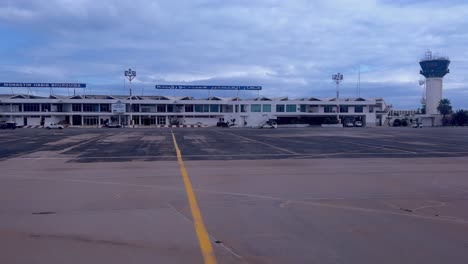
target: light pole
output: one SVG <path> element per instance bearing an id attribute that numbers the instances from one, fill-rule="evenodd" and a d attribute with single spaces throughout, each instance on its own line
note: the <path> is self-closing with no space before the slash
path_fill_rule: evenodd
<path id="1" fill-rule="evenodd" d="M 136 77 L 136 71 L 134 71 L 129 68 L 129 69 L 124 72 L 125 77 L 127 77 L 129 81 L 129 85 L 130 99 L 130 107 L 129 111 L 130 115 L 130 125 L 134 126 L 133 125 L 132 108 L 132 89 L 131 84 L 132 80 Z"/>
<path id="2" fill-rule="evenodd" d="M 332 79 L 335 81 L 336 85 L 336 93 L 337 111 L 337 119 L 339 124 L 341 124 L 341 121 L 339 115 L 340 111 L 339 96 L 339 84 L 343 79 L 343 75 L 341 73 L 337 73 L 332 75 Z"/>

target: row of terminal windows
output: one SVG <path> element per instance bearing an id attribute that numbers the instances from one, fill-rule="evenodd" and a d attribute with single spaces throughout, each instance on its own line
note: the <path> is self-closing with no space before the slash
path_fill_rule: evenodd
<path id="1" fill-rule="evenodd" d="M 62 112 L 63 110 L 63 105 L 61 104 L 54 104 L 52 108 L 52 104 L 46 104 L 48 103 L 43 104 L 33 103 L 24 103 L 21 108 L 21 104 L 13 104 L 12 107 L 14 112 L 20 111 L 29 112 L 52 112 L 50 111 L 58 112 Z"/>
<path id="2" fill-rule="evenodd" d="M 327 113 L 332 113 L 336 112 L 336 106 L 324 106 L 324 112 Z M 354 112 L 357 113 L 363 113 L 364 107 L 362 106 L 354 106 Z M 340 106 L 340 113 L 348 113 L 349 111 L 349 106 Z"/>
<path id="3" fill-rule="evenodd" d="M 156 105 L 132 104 L 131 109 L 132 112 L 154 113 L 157 112 L 183 112 L 202 112 L 238 112 L 238 105 L 233 106 L 231 105 L 207 104 L 183 105 L 170 105 L 160 104 Z M 63 112 L 63 104 L 48 104 L 26 103 L 24 104 L 14 104 L 13 111 L 36 112 Z M 71 110 L 74 112 L 111 112 L 111 104 L 72 104 Z M 303 112 L 307 112 L 307 105 L 300 105 L 298 109 L 296 104 L 276 104 L 276 112 L 294 112 L 298 111 Z M 271 104 L 250 104 L 250 112 L 271 112 L 272 108 Z M 332 113 L 336 112 L 336 105 L 324 105 L 324 113 Z M 354 113 L 364 113 L 364 106 L 354 106 Z M 340 106 L 340 113 L 349 113 L 349 106 Z M 247 105 L 241 104 L 241 112 L 247 112 Z M 127 104 L 127 111 L 128 113 L 131 107 Z"/>
<path id="4" fill-rule="evenodd" d="M 110 104 L 72 104 L 72 111 L 75 112 L 111 112 L 111 109 Z"/>

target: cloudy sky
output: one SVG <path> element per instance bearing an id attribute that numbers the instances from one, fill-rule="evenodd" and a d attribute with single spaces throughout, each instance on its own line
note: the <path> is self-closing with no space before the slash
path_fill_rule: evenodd
<path id="1" fill-rule="evenodd" d="M 82 82 L 88 85 L 88 93 L 127 94 L 124 84 L 123 71 L 130 67 L 138 72 L 134 83 L 136 92 L 145 94 L 168 93 L 154 90 L 154 84 L 263 85 L 262 96 L 331 97 L 335 95 L 335 86 L 331 79 L 333 73 L 340 72 L 345 75 L 341 88 L 341 96 L 355 97 L 357 93 L 358 73 L 361 68 L 361 97 L 382 97 L 398 108 L 414 108 L 419 106 L 423 89 L 417 84 L 420 78 L 418 61 L 428 49 L 451 58 L 450 73 L 444 78 L 444 96 L 450 99 L 456 108 L 468 108 L 468 2 L 464 0 L 380 0 L 313 0 L 240 0 L 236 1 L 198 0 L 136 0 L 130 1 L 106 0 L 1 0 L 0 5 L 0 82 Z M 10 88 L 0 88 L 0 93 L 10 93 Z"/>

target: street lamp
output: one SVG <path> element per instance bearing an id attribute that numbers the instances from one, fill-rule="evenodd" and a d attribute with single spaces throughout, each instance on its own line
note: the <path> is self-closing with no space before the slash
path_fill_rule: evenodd
<path id="1" fill-rule="evenodd" d="M 130 107 L 129 111 L 130 115 L 130 124 L 133 125 L 132 108 L 132 89 L 131 84 L 132 80 L 136 77 L 136 71 L 134 71 L 129 68 L 129 69 L 124 72 L 125 77 L 127 77 L 129 81 L 129 85 L 130 99 Z"/>
<path id="2" fill-rule="evenodd" d="M 341 73 L 337 73 L 332 75 L 332 79 L 335 81 L 336 85 L 336 93 L 337 111 L 337 118 L 339 125 L 341 122 L 339 115 L 340 111 L 339 96 L 339 84 L 343 79 L 343 75 Z"/>

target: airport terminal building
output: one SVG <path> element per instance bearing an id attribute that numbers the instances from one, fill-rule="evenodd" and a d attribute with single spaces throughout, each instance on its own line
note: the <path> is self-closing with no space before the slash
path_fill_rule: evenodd
<path id="1" fill-rule="evenodd" d="M 347 98 L 320 98 L 312 97 L 308 98 L 292 99 L 286 97 L 278 98 L 261 97 L 248 99 L 219 97 L 199 98 L 188 97 L 152 96 L 85 95 L 63 96 L 52 95 L 47 97 L 19 94 L 2 94 L 0 98 L 0 121 L 14 121 L 19 126 L 38 126 L 56 123 L 68 124 L 72 126 L 100 126 L 108 123 L 140 126 L 193 125 L 216 126 L 217 122 L 223 121 L 243 127 L 258 127 L 271 120 L 275 120 L 279 125 L 294 124 L 301 124 L 320 125 L 330 119 L 336 118 L 338 107 L 341 120 L 362 121 L 365 126 L 382 126 L 391 108 L 383 99 Z"/>

